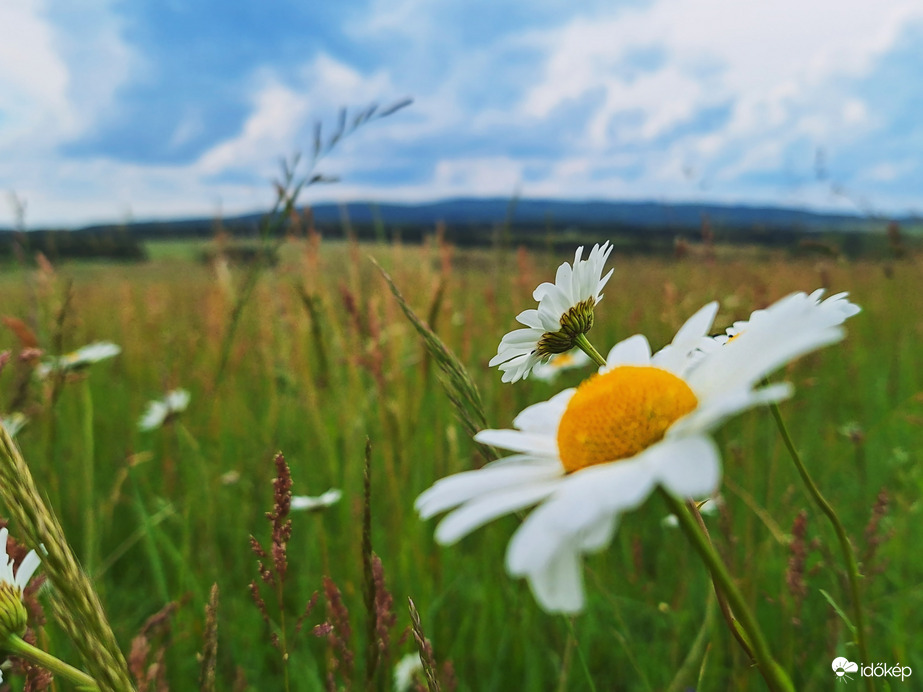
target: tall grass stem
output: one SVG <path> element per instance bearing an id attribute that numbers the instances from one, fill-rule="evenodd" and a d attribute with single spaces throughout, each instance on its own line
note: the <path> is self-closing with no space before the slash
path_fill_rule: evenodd
<path id="1" fill-rule="evenodd" d="M 868 653 L 865 631 L 864 616 L 860 594 L 858 565 L 854 551 L 844 527 L 837 513 L 823 495 L 811 476 L 801 458 L 786 427 L 778 405 L 773 403 L 770 408 L 784 443 L 805 486 L 814 501 L 833 526 L 846 567 L 855 621 L 855 638 L 862 663 L 871 663 Z M 875 689 L 871 678 L 865 677 L 866 689 L 871 692 Z"/>

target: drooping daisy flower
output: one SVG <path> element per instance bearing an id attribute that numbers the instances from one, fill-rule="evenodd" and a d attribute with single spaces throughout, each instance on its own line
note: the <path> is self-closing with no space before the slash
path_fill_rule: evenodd
<path id="1" fill-rule="evenodd" d="M 495 518 L 537 505 L 514 534 L 507 551 L 506 566 L 510 575 L 526 577 L 540 605 L 549 612 L 577 612 L 584 607 L 581 554 L 603 549 L 612 539 L 620 515 L 641 505 L 658 486 L 678 499 L 704 498 L 717 492 L 721 480 L 720 454 L 709 433 L 727 418 L 750 407 L 786 399 L 793 391 L 787 383 L 757 388 L 763 377 L 796 357 L 842 339 L 843 329 L 818 316 L 814 305 L 789 297 L 768 308 L 763 319 L 755 320 L 735 339 L 696 358 L 691 358 L 709 332 L 718 307 L 713 303 L 702 308 L 680 329 L 670 346 L 652 356 L 647 339 L 639 334 L 616 344 L 600 372 L 575 389 L 565 390 L 548 401 L 528 407 L 514 419 L 515 430 L 483 430 L 474 437 L 479 442 L 517 453 L 481 468 L 442 479 L 418 498 L 415 506 L 423 519 L 451 509 L 435 530 L 438 543 L 451 544 Z"/>
<path id="2" fill-rule="evenodd" d="M 66 373 L 81 370 L 95 363 L 118 355 L 121 351 L 121 347 L 111 342 L 94 342 L 70 353 L 57 357 L 51 357 L 39 365 L 36 371 L 38 378 L 44 379 L 53 372 L 57 371 Z"/>
<path id="3" fill-rule="evenodd" d="M 310 496 L 292 496 L 290 507 L 292 511 L 312 511 L 326 508 L 333 505 L 341 499 L 342 495 L 342 491 L 338 489 L 331 489 L 316 497 Z"/>
<path id="4" fill-rule="evenodd" d="M 169 392 L 161 399 L 149 402 L 146 410 L 139 420 L 138 426 L 141 431 L 149 431 L 159 428 L 166 422 L 187 409 L 190 399 L 190 393 L 184 389 L 176 389 Z"/>
<path id="5" fill-rule="evenodd" d="M 586 260 L 582 259 L 583 247 L 577 249 L 573 265 L 564 262 L 558 269 L 554 283 L 541 283 L 533 293 L 533 298 L 539 302 L 538 308 L 524 311 L 515 319 L 528 328 L 514 330 L 502 338 L 497 355 L 490 360 L 489 366 L 498 366 L 503 373 L 502 382 L 514 382 L 526 378 L 537 364 L 545 361 L 552 355 L 566 352 L 575 347 L 577 337 L 589 331 L 593 324 L 595 306 L 603 298 L 601 291 L 612 275 L 612 269 L 603 277 L 602 272 L 612 248 L 607 241 L 601 246 L 595 244 Z"/>
<path id="6" fill-rule="evenodd" d="M 0 641 L 11 635 L 21 636 L 27 627 L 27 612 L 22 601 L 23 592 L 32 576 L 40 563 L 40 558 L 34 550 L 30 550 L 15 571 L 12 558 L 7 553 L 8 530 L 3 527 L 0 531 Z"/>
<path id="7" fill-rule="evenodd" d="M 588 365 L 592 362 L 589 356 L 584 352 L 578 348 L 567 352 L 551 356 L 548 362 L 541 362 L 534 366 L 532 373 L 534 377 L 543 381 L 551 383 L 555 380 L 560 373 L 565 371 L 584 367 Z"/>

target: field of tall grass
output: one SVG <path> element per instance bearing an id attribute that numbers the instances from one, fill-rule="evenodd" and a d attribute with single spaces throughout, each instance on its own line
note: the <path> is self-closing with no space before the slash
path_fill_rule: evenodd
<path id="1" fill-rule="evenodd" d="M 218 584 L 216 689 L 257 690 L 392 689 L 392 666 L 416 648 L 407 603 L 413 598 L 444 690 L 762 690 L 766 686 L 720 618 L 707 572 L 681 532 L 662 521 L 669 511 L 656 496 L 625 518 L 609 549 L 586 560 L 587 609 L 575 618 L 545 614 L 523 581 L 506 576 L 503 553 L 520 516 L 496 520 L 450 548 L 434 544 L 434 522 L 417 518 L 413 499 L 440 478 L 487 462 L 455 414 L 435 363 L 369 257 L 386 269 L 412 308 L 463 362 L 480 393 L 490 428 L 507 428 L 518 411 L 588 377 L 591 370 L 564 373 L 554 385 L 532 379 L 510 386 L 487 363 L 519 312 L 535 305 L 530 292 L 569 257 L 514 250 L 452 248 L 433 239 L 423 245 L 333 243 L 316 239 L 287 241 L 277 264 L 258 275 L 249 299 L 240 301 L 249 269 L 220 262 L 202 263 L 179 245 L 151 249 L 152 262 L 134 266 L 101 263 L 4 267 L 0 282 L 4 328 L 0 345 L 14 354 L 1 376 L 3 415 L 21 410 L 29 420 L 15 438 L 40 490 L 54 510 L 97 591 L 133 671 L 152 678 L 142 689 L 209 689 L 199 681 L 210 590 Z M 668 342 L 685 319 L 711 299 L 722 303 L 715 325 L 722 327 L 795 290 L 847 291 L 863 312 L 848 322 L 846 341 L 803 358 L 773 378 L 793 382 L 797 394 L 780 408 L 796 447 L 845 526 L 859 562 L 871 662 L 912 666 L 916 676 L 890 689 L 915 689 L 923 672 L 923 561 L 912 538 L 923 517 L 920 445 L 923 422 L 923 267 L 918 256 L 891 263 L 721 257 L 675 260 L 617 256 L 590 337 L 603 354 L 619 339 L 642 332 L 656 349 Z M 739 415 L 716 433 L 724 464 L 720 512 L 706 517 L 713 541 L 762 626 L 776 658 L 800 690 L 826 690 L 836 681 L 830 662 L 839 655 L 856 661 L 850 591 L 834 532 L 801 485 L 768 409 Z M 336 487 L 343 498 L 324 510 L 292 513 L 284 588 L 261 581 L 250 537 L 270 546 L 277 451 L 290 467 L 294 494 L 315 496 Z M 57 355 L 101 339 L 121 345 L 122 353 L 77 375 L 40 380 L 18 354 L 29 345 Z M 158 429 L 141 432 L 137 424 L 148 402 L 180 386 L 191 393 L 189 408 Z M 370 608 L 363 530 L 366 444 L 370 447 L 371 549 L 380 557 L 384 584 Z M 37 640 L 45 648 L 81 667 L 80 656 L 50 615 Z M 250 583 L 261 585 L 265 611 L 255 605 Z"/>

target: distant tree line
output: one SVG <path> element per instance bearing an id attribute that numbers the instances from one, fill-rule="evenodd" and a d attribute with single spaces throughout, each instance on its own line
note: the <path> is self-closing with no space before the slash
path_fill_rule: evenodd
<path id="1" fill-rule="evenodd" d="M 834 230 L 828 232 L 754 224 L 744 226 L 712 225 L 705 218 L 700 228 L 662 224 L 640 225 L 625 223 L 583 223 L 570 225 L 525 223 L 440 223 L 441 232 L 447 241 L 461 247 L 492 246 L 519 247 L 554 250 L 571 248 L 575 245 L 611 240 L 621 254 L 670 256 L 678 253 L 678 249 L 698 244 L 747 245 L 787 251 L 795 255 L 824 255 L 849 257 L 896 257 L 906 252 L 909 244 L 896 223 L 882 226 L 881 232 Z M 254 239 L 259 236 L 260 216 L 252 215 L 225 220 L 199 220 L 134 223 L 130 225 L 93 226 L 77 230 L 0 231 L 0 260 L 15 257 L 18 252 L 29 258 L 39 251 L 53 261 L 64 259 L 102 259 L 129 262 L 146 261 L 145 243 L 160 240 L 196 239 L 207 240 L 221 234 L 232 239 Z M 346 218 L 313 223 L 309 214 L 297 214 L 278 227 L 277 236 L 303 236 L 309 226 L 328 239 L 353 238 L 364 241 L 419 243 L 435 233 L 435 223 L 352 223 Z M 239 260 L 247 261 L 243 251 Z"/>

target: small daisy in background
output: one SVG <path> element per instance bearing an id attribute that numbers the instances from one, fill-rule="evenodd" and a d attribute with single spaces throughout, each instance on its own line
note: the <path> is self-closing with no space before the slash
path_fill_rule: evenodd
<path id="1" fill-rule="evenodd" d="M 310 496 L 292 496 L 290 507 L 291 511 L 314 511 L 326 508 L 331 506 L 340 500 L 342 496 L 342 491 L 338 489 L 331 489 L 318 496 L 314 497 Z"/>
<path id="2" fill-rule="evenodd" d="M 395 692 L 410 692 L 416 689 L 420 685 L 425 683 L 424 668 L 419 653 L 415 652 L 406 655 L 399 660 L 393 669 L 394 687 Z"/>
<path id="3" fill-rule="evenodd" d="M 729 417 L 755 406 L 779 402 L 793 394 L 790 384 L 759 385 L 767 375 L 799 356 L 843 339 L 844 331 L 826 309 L 796 293 L 777 302 L 722 347 L 701 352 L 717 312 L 717 302 L 704 306 L 680 328 L 671 344 L 653 355 L 646 337 L 638 334 L 615 345 L 601 369 L 577 388 L 565 390 L 549 400 L 526 408 L 514 419 L 515 430 L 484 430 L 475 435 L 475 441 L 516 453 L 478 470 L 460 473 L 438 481 L 418 498 L 415 506 L 423 519 L 452 510 L 438 525 L 436 541 L 449 546 L 495 518 L 538 505 L 525 519 L 507 546 L 506 571 L 528 581 L 540 605 L 549 612 L 576 613 L 585 607 L 580 556 L 604 549 L 611 541 L 621 514 L 639 507 L 658 487 L 677 500 L 709 497 L 718 491 L 722 475 L 719 450 L 709 434 Z"/>
<path id="4" fill-rule="evenodd" d="M 1 417 L 0 422 L 6 430 L 10 437 L 14 438 L 21 429 L 25 426 L 28 421 L 28 417 L 24 414 L 20 412 L 14 412 L 6 416 Z"/>
<path id="5" fill-rule="evenodd" d="M 69 373 L 83 370 L 96 363 L 113 357 L 121 353 L 121 347 L 111 342 L 95 342 L 62 356 L 46 358 L 36 369 L 37 376 L 41 379 L 45 379 L 54 372 Z"/>
<path id="6" fill-rule="evenodd" d="M 582 368 L 592 363 L 591 358 L 583 351 L 578 348 L 567 352 L 551 356 L 547 362 L 541 362 L 534 366 L 532 374 L 535 378 L 552 384 L 557 378 L 559 374 L 565 371 Z"/>
<path id="7" fill-rule="evenodd" d="M 697 509 L 699 513 L 703 518 L 707 516 L 714 516 L 718 514 L 720 508 L 724 505 L 724 501 L 722 495 L 718 495 L 713 498 L 709 498 L 697 504 Z M 666 528 L 675 528 L 679 527 L 679 520 L 675 514 L 667 514 L 661 521 L 661 525 Z"/>
<path id="8" fill-rule="evenodd" d="M 605 264 L 612 251 L 611 245 L 607 242 L 602 245 L 594 245 L 587 258 L 582 260 L 583 246 L 577 248 L 573 265 L 564 262 L 558 269 L 554 283 L 544 282 L 533 291 L 533 298 L 539 302 L 538 308 L 527 310 L 519 314 L 516 319 L 527 328 L 514 330 L 502 338 L 496 355 L 489 362 L 490 367 L 497 366 L 503 373 L 502 382 L 513 382 L 527 378 L 533 368 L 553 355 L 568 352 L 576 346 L 592 348 L 584 336 L 593 326 L 594 308 L 603 297 L 601 292 L 612 274 L 612 270 L 602 277 Z"/>
<path id="9" fill-rule="evenodd" d="M 29 581 L 40 564 L 40 558 L 34 550 L 30 550 L 15 570 L 14 563 L 7 550 L 8 540 L 8 529 L 4 527 L 0 531 L 0 641 L 7 639 L 11 636 L 21 636 L 26 630 L 28 615 L 23 600 L 23 593 Z"/>
<path id="10" fill-rule="evenodd" d="M 145 412 L 138 421 L 138 428 L 142 431 L 150 431 L 161 427 L 180 413 L 187 409 L 191 397 L 187 390 L 181 388 L 170 391 L 161 399 L 150 401 Z"/>

